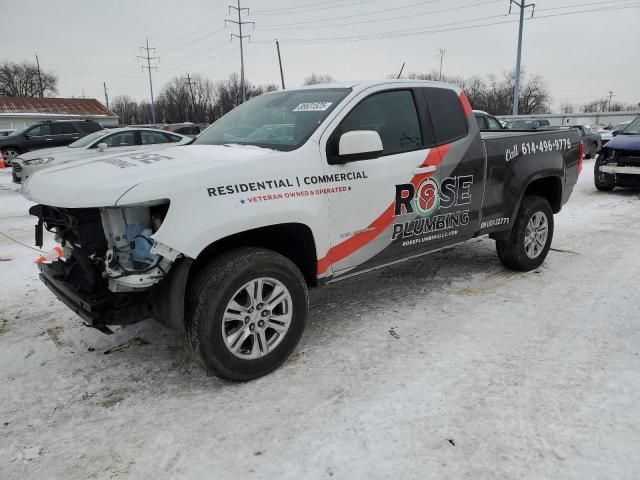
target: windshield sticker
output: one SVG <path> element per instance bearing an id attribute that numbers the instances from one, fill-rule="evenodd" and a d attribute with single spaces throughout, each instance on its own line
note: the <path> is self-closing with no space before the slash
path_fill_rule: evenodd
<path id="1" fill-rule="evenodd" d="M 293 112 L 316 111 L 325 111 L 331 106 L 333 102 L 311 102 L 309 103 L 302 103 L 297 106 L 293 111 Z"/>

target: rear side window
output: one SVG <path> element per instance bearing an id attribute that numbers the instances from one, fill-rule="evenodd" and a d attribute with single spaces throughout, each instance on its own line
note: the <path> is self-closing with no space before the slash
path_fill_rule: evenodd
<path id="1" fill-rule="evenodd" d="M 120 132 L 109 136 L 103 139 L 93 146 L 92 148 L 96 148 L 99 143 L 106 143 L 110 147 L 116 147 L 131 146 L 135 145 L 134 132 L 130 131 Z"/>
<path id="2" fill-rule="evenodd" d="M 487 129 L 487 126 L 485 118 L 481 116 L 476 116 L 476 118 L 478 125 L 481 130 Z"/>
<path id="3" fill-rule="evenodd" d="M 332 142 L 337 147 L 339 136 L 349 131 L 364 130 L 373 130 L 378 132 L 381 138 L 383 146 L 383 155 L 389 155 L 423 148 L 421 129 L 412 93 L 406 90 L 376 93 L 364 99 L 343 119 Z"/>
<path id="4" fill-rule="evenodd" d="M 168 138 L 164 134 L 160 132 L 150 131 L 141 131 L 141 145 L 158 144 L 167 143 L 169 142 Z"/>
<path id="5" fill-rule="evenodd" d="M 51 135 L 57 135 L 72 134 L 76 133 L 76 129 L 70 124 L 66 123 L 55 123 L 51 125 Z"/>
<path id="6" fill-rule="evenodd" d="M 182 140 L 182 137 L 175 135 L 170 134 L 166 133 L 168 134 L 164 134 L 167 138 L 169 142 L 173 143 L 178 142 Z"/>
<path id="7" fill-rule="evenodd" d="M 502 127 L 498 120 L 493 117 L 487 117 L 486 120 L 488 124 L 488 128 L 492 130 L 498 130 L 502 129 Z"/>
<path id="8" fill-rule="evenodd" d="M 459 98 L 454 90 L 441 88 L 429 88 L 423 89 L 426 96 L 429 109 L 436 136 L 436 141 L 438 145 L 449 143 L 466 136 L 468 132 L 468 124 Z"/>

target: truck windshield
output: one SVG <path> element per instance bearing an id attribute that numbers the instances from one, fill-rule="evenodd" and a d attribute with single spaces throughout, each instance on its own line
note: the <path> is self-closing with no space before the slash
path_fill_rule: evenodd
<path id="1" fill-rule="evenodd" d="M 640 117 L 638 117 L 623 129 L 620 133 L 620 134 L 629 135 L 640 135 Z"/>
<path id="2" fill-rule="evenodd" d="M 239 106 L 215 122 L 197 137 L 193 144 L 205 144 L 212 145 L 235 144 L 251 145 L 285 151 L 293 150 L 301 146 L 313 133 L 329 114 L 349 93 L 350 89 L 325 88 L 278 92 L 259 96 Z"/>

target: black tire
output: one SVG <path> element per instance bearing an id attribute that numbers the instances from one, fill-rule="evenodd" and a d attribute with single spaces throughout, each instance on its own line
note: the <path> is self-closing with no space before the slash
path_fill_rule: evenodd
<path id="1" fill-rule="evenodd" d="M 594 183 L 596 188 L 600 191 L 612 191 L 615 187 L 615 175 L 613 174 L 604 173 L 599 171 L 600 163 L 597 159 L 594 166 Z"/>
<path id="2" fill-rule="evenodd" d="M 554 227 L 554 223 L 553 212 L 549 203 L 546 199 L 538 196 L 530 195 L 523 198 L 519 211 L 508 238 L 504 240 L 496 240 L 496 246 L 497 254 L 504 266 L 510 269 L 521 271 L 529 271 L 538 268 L 545 260 L 552 242 Z M 548 228 L 546 241 L 542 250 L 535 258 L 531 258 L 527 253 L 525 249 L 525 236 L 529 222 L 536 213 L 542 213 L 546 217 Z"/>
<path id="3" fill-rule="evenodd" d="M 282 364 L 294 350 L 304 330 L 308 308 L 308 293 L 306 283 L 300 271 L 295 264 L 285 257 L 270 250 L 259 248 L 245 247 L 226 252 L 215 258 L 206 265 L 196 274 L 189 287 L 185 320 L 185 337 L 186 345 L 196 361 L 206 370 L 221 378 L 237 381 L 248 381 L 267 374 Z M 259 358 L 253 359 L 239 358 L 230 351 L 223 337 L 223 317 L 228 304 L 242 287 L 253 280 L 262 277 L 272 278 L 282 283 L 290 293 L 292 318 L 288 329 L 274 349 Z M 252 336 L 252 343 L 257 337 Z"/>
<path id="4" fill-rule="evenodd" d="M 6 147 L 2 149 L 2 156 L 4 161 L 7 166 L 11 166 L 13 158 L 18 155 L 22 153 L 19 148 L 11 147 Z"/>

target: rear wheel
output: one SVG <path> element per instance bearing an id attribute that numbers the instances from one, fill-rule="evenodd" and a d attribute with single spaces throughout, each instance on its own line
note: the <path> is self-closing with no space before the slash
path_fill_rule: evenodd
<path id="1" fill-rule="evenodd" d="M 541 197 L 531 195 L 523 198 L 519 211 L 512 229 L 507 240 L 496 240 L 496 249 L 501 262 L 508 268 L 521 271 L 528 271 L 539 267 L 545 260 L 552 242 L 554 226 L 553 212 L 547 200 Z"/>
<path id="2" fill-rule="evenodd" d="M 283 363 L 293 351 L 304 330 L 308 305 L 308 294 L 306 284 L 300 271 L 290 260 L 272 251 L 258 248 L 240 248 L 223 254 L 206 265 L 191 283 L 186 319 L 186 343 L 194 358 L 203 368 L 220 377 L 237 381 L 246 381 L 265 375 Z"/>

